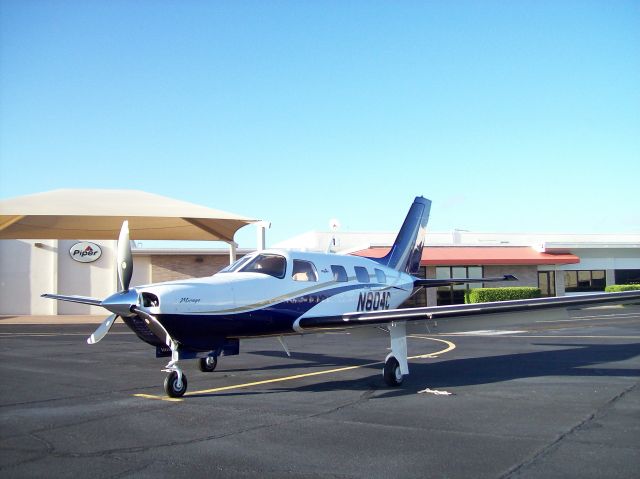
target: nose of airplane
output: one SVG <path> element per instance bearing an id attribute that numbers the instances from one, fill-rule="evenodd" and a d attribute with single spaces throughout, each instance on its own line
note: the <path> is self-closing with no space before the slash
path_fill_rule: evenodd
<path id="1" fill-rule="evenodd" d="M 130 317 L 135 315 L 131 309 L 136 306 L 139 306 L 139 297 L 138 292 L 134 289 L 128 289 L 130 290 L 116 293 L 108 297 L 102 301 L 101 306 L 119 316 Z"/>

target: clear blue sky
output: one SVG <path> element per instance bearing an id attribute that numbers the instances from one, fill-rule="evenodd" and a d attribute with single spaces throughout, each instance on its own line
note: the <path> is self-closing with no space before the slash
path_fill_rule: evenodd
<path id="1" fill-rule="evenodd" d="M 271 221 L 270 244 L 312 229 L 325 230 L 331 217 L 339 218 L 345 230 L 389 231 L 398 228 L 414 195 L 432 198 L 431 231 L 464 230 L 501 232 L 640 232 L 640 1 L 384 1 L 57 1 L 3 0 L 0 4 L 0 199 L 60 188 L 135 188 Z M 243 247 L 255 242 L 253 227 L 237 237 Z"/>

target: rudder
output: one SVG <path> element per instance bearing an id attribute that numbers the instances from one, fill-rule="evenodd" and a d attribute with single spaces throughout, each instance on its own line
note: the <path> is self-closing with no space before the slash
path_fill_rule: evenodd
<path id="1" fill-rule="evenodd" d="M 431 201 L 423 197 L 416 197 L 392 246 L 388 254 L 382 258 L 374 260 L 388 267 L 411 274 L 416 274 L 419 272 L 420 262 L 426 234 L 426 227 L 428 222 L 431 204 Z"/>

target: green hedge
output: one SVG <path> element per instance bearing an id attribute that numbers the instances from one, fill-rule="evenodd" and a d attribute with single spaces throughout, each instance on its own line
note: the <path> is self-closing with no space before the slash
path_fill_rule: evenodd
<path id="1" fill-rule="evenodd" d="M 537 298 L 541 296 L 541 292 L 539 288 L 531 287 L 505 287 L 501 288 L 477 288 L 469 290 L 465 295 L 465 303 L 479 303 L 511 300 Z"/>
<path id="2" fill-rule="evenodd" d="M 624 285 L 612 285 L 606 286 L 605 291 L 606 292 L 619 292 L 636 290 L 640 290 L 640 284 L 626 284 Z"/>

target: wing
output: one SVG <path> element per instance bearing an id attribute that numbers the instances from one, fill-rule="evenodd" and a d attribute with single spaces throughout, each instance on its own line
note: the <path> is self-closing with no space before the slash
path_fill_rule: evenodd
<path id="1" fill-rule="evenodd" d="M 470 278 L 452 278 L 446 279 L 416 278 L 414 281 L 414 287 L 434 287 L 465 284 L 470 283 L 517 281 L 516 277 L 512 275 L 505 275 L 501 277 Z"/>
<path id="2" fill-rule="evenodd" d="M 533 320 L 528 313 L 535 313 L 539 316 L 542 311 L 547 318 L 559 312 L 566 313 L 566 309 L 577 309 L 602 305 L 640 303 L 640 291 L 626 291 L 628 292 L 609 293 L 517 300 L 497 302 L 400 309 L 368 312 L 354 312 L 339 316 L 317 317 L 303 317 L 296 321 L 296 329 L 301 332 L 334 328 L 344 328 L 384 324 L 396 321 L 430 321 L 437 322 L 439 332 L 465 331 L 469 328 L 476 329 L 503 326 L 512 327 L 518 325 L 530 324 Z"/>

